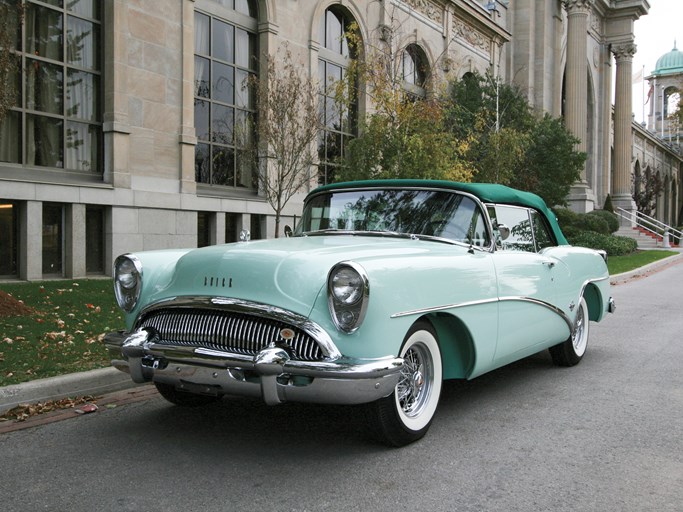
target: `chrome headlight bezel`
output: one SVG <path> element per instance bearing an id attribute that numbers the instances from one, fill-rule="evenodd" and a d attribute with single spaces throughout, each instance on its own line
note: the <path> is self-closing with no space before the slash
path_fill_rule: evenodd
<path id="1" fill-rule="evenodd" d="M 348 334 L 355 332 L 363 322 L 368 307 L 369 291 L 369 280 L 366 272 L 363 267 L 354 262 L 344 261 L 335 265 L 329 272 L 327 282 L 328 304 L 331 317 L 337 329 Z"/>
<path id="2" fill-rule="evenodd" d="M 114 289 L 117 302 L 120 308 L 127 313 L 130 313 L 136 306 L 139 298 L 142 285 L 142 265 L 139 259 L 131 254 L 125 254 L 116 258 L 113 271 Z"/>

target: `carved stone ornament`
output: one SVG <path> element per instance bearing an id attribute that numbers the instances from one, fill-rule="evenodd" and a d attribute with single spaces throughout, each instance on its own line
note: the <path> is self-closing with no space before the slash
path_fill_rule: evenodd
<path id="1" fill-rule="evenodd" d="M 400 0 L 401 3 L 406 4 L 416 11 L 423 15 L 432 21 L 438 24 L 443 24 L 443 8 L 431 0 Z"/>
<path id="2" fill-rule="evenodd" d="M 461 20 L 454 18 L 453 23 L 453 30 L 455 37 L 463 39 L 469 43 L 473 47 L 482 50 L 487 53 L 490 52 L 491 46 L 491 39 L 485 36 L 481 33 Z"/>
<path id="3" fill-rule="evenodd" d="M 569 14 L 570 13 L 578 12 L 585 13 L 589 13 L 593 4 L 594 4 L 595 0 L 562 0 L 562 3 Z"/>
<path id="4" fill-rule="evenodd" d="M 614 44 L 611 46 L 611 50 L 615 57 L 616 61 L 628 60 L 632 60 L 637 50 L 637 46 L 633 43 L 623 43 L 621 44 Z"/>
<path id="5" fill-rule="evenodd" d="M 592 31 L 598 34 L 602 34 L 603 30 L 602 29 L 602 18 L 594 11 L 592 11 L 590 17 L 590 27 Z"/>

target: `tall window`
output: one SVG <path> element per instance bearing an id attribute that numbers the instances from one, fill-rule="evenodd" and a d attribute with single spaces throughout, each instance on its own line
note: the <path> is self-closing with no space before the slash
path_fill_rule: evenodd
<path id="1" fill-rule="evenodd" d="M 63 275 L 64 222 L 64 206 L 59 203 L 43 203 L 42 244 L 42 271 L 43 275 Z"/>
<path id="2" fill-rule="evenodd" d="M 100 274 L 104 272 L 105 268 L 105 208 L 98 205 L 88 205 L 86 208 L 86 271 L 89 274 Z"/>
<path id="3" fill-rule="evenodd" d="M 194 105 L 195 127 L 198 142 L 195 152 L 195 180 L 200 183 L 254 189 L 256 176 L 253 163 L 240 149 L 241 135 L 252 126 L 255 113 L 254 92 L 248 84 L 248 77 L 256 75 L 257 55 L 257 12 L 254 0 L 220 0 L 213 13 L 195 12 L 195 70 Z"/>
<path id="4" fill-rule="evenodd" d="M 197 213 L 197 247 L 205 247 L 211 245 L 211 218 L 212 214 L 209 212 L 205 212 L 201 211 Z"/>
<path id="5" fill-rule="evenodd" d="M 401 74 L 404 88 L 410 97 L 415 98 L 422 98 L 426 97 L 426 86 L 428 71 L 428 65 L 426 57 L 423 50 L 417 44 L 411 44 L 402 52 L 401 67 Z"/>
<path id="6" fill-rule="evenodd" d="M 0 277 L 16 276 L 18 272 L 17 264 L 18 254 L 18 203 L 0 199 L 0 241 Z"/>
<path id="7" fill-rule="evenodd" d="M 226 217 L 225 224 L 225 239 L 226 243 L 235 242 L 239 241 L 238 223 L 240 214 L 236 213 L 226 213 L 225 216 Z"/>
<path id="8" fill-rule="evenodd" d="M 352 20 L 339 8 L 331 7 L 325 13 L 321 21 L 319 35 L 320 44 L 318 70 L 321 89 L 320 108 L 324 117 L 325 127 L 320 135 L 318 143 L 319 172 L 318 180 L 321 185 L 333 182 L 337 179 L 339 164 L 339 160 L 344 156 L 348 142 L 355 136 L 356 125 L 357 105 L 356 101 L 346 108 L 337 104 L 334 97 L 334 87 L 337 82 L 346 78 L 346 70 L 353 55 L 349 45 L 348 34 L 351 29 Z"/>
<path id="9" fill-rule="evenodd" d="M 97 0 L 50 0 L 41 3 L 27 0 L 24 6 L 23 24 L 15 42 L 18 65 L 15 72 L 17 92 L 15 104 L 0 125 L 0 161 L 37 167 L 56 168 L 85 173 L 102 173 L 101 76 L 101 2 Z M 16 5 L 17 0 L 4 0 L 4 2 Z"/>

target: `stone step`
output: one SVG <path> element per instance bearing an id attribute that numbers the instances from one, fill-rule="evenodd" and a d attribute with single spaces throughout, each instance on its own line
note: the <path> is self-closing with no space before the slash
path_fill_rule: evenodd
<path id="1" fill-rule="evenodd" d="M 663 248 L 663 242 L 662 237 L 656 237 L 652 234 L 646 233 L 634 228 L 628 227 L 620 227 L 618 231 L 614 234 L 621 236 L 632 238 L 637 242 L 639 249 L 650 249 Z"/>

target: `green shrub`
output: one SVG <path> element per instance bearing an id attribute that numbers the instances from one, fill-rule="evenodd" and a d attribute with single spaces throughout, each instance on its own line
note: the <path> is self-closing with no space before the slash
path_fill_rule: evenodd
<path id="1" fill-rule="evenodd" d="M 577 224 L 578 218 L 578 214 L 566 208 L 555 208 L 553 210 L 557 218 L 559 224 L 564 233 L 567 228 L 576 224 Z"/>
<path id="2" fill-rule="evenodd" d="M 608 222 L 604 219 L 598 216 L 589 214 L 580 214 L 581 227 L 582 227 L 584 231 L 590 231 L 598 233 L 607 235 L 611 233 L 610 228 Z"/>
<path id="3" fill-rule="evenodd" d="M 637 244 L 636 240 L 626 237 L 611 235 L 607 235 L 595 232 L 584 231 L 575 235 L 567 239 L 572 245 L 596 249 L 601 249 L 606 251 L 609 256 L 619 256 L 629 254 L 637 250 Z"/>
<path id="4" fill-rule="evenodd" d="M 610 194 L 608 194 L 605 201 L 603 208 L 603 210 L 608 211 L 606 212 L 614 213 L 614 210 Z"/>
<path id="5" fill-rule="evenodd" d="M 619 222 L 617 216 L 613 213 L 609 211 L 605 210 L 593 210 L 587 215 L 592 216 L 596 216 L 606 221 L 609 229 L 609 233 L 613 233 L 619 230 Z"/>

